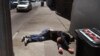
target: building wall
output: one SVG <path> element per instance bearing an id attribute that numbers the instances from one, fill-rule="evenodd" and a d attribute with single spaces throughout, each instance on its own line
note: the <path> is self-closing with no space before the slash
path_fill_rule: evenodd
<path id="1" fill-rule="evenodd" d="M 65 17 L 65 18 L 70 20 L 71 12 L 73 0 L 55 0 L 56 2 L 56 11 L 61 14 L 61 16 Z"/>

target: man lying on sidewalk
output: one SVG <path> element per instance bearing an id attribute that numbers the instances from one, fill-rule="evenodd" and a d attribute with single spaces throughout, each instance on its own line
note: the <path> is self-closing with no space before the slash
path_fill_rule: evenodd
<path id="1" fill-rule="evenodd" d="M 23 37 L 22 42 L 24 41 L 25 45 L 25 47 L 28 43 L 33 42 L 38 42 L 48 40 L 52 40 L 56 42 L 57 42 L 58 50 L 58 51 L 61 55 L 63 53 L 63 49 L 64 49 L 70 52 L 70 53 L 74 53 L 74 49 L 68 46 L 70 41 L 70 36 L 67 34 L 61 31 L 55 31 L 51 29 L 45 29 L 47 30 L 43 30 L 40 34 L 36 35 L 32 35 Z"/>

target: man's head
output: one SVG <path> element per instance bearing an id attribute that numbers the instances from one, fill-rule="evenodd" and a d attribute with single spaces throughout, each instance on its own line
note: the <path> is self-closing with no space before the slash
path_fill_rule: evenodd
<path id="1" fill-rule="evenodd" d="M 58 37 L 56 41 L 59 43 L 63 42 L 62 41 L 62 37 Z"/>

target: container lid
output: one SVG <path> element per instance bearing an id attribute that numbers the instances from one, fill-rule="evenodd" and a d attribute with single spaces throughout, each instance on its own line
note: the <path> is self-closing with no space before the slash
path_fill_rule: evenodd
<path id="1" fill-rule="evenodd" d="M 90 45 L 94 47 L 100 47 L 100 30 L 99 30 L 95 28 L 90 29 L 86 28 L 84 29 L 77 29 L 76 32 L 78 34 L 79 38 L 85 41 Z"/>

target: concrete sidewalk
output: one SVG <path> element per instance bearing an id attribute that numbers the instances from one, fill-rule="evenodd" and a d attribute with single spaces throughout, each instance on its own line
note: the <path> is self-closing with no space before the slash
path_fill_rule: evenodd
<path id="1" fill-rule="evenodd" d="M 58 53 L 57 44 L 54 42 L 50 40 L 49 41 L 37 42 L 33 42 L 29 44 L 27 45 L 29 46 L 24 46 L 24 43 L 21 42 L 22 37 L 26 35 L 36 34 L 40 33 L 43 29 L 50 28 L 52 28 L 56 30 L 67 31 L 69 30 L 70 23 L 71 22 L 55 14 L 57 13 L 54 12 L 49 10 L 49 8 L 45 6 L 46 7 L 38 7 L 37 11 L 35 11 L 33 17 L 30 19 L 32 20 L 30 20 L 23 25 L 19 31 L 19 32 L 16 33 L 16 37 L 15 35 L 13 39 L 14 52 L 15 56 L 75 56 L 75 54 L 71 54 L 66 51 L 64 51 L 63 55 L 61 55 Z M 74 48 L 75 48 L 75 42 L 73 42 L 70 46 Z"/>

